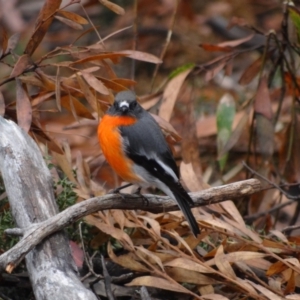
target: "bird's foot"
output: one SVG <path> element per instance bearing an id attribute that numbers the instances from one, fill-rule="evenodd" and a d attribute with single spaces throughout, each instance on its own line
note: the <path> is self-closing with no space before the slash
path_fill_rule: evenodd
<path id="1" fill-rule="evenodd" d="M 134 194 L 139 196 L 146 202 L 146 206 L 149 206 L 149 200 L 142 194 L 141 193 L 141 187 L 138 187 L 136 191 L 135 190 Z"/>

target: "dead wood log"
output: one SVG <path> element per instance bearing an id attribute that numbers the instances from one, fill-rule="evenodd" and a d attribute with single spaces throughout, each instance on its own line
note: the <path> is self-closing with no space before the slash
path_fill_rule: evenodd
<path id="1" fill-rule="evenodd" d="M 17 226 L 25 233 L 28 233 L 27 229 L 37 227 L 39 222 L 44 222 L 58 213 L 58 209 L 54 197 L 52 186 L 52 179 L 49 171 L 35 142 L 12 121 L 8 121 L 0 117 L 0 168 L 10 204 L 11 210 Z M 77 276 L 77 271 L 71 253 L 68 241 L 63 232 L 58 231 L 37 244 L 33 247 L 28 247 L 32 250 L 25 256 L 26 264 L 36 299 L 53 299 L 68 300 L 70 299 L 93 300 L 98 299 L 92 292 L 84 287 Z M 8 259 L 5 264 L 5 268 L 8 272 L 14 268 L 24 256 L 20 254 L 19 259 L 15 260 Z M 27 243 L 29 243 L 32 237 L 29 233 Z"/>

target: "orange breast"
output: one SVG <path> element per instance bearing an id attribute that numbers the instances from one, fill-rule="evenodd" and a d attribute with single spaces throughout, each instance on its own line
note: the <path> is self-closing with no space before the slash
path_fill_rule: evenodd
<path id="1" fill-rule="evenodd" d="M 115 116 L 105 115 L 102 119 L 98 127 L 98 137 L 101 148 L 104 155 L 110 165 L 114 170 L 123 180 L 134 183 L 139 182 L 141 179 L 132 172 L 133 163 L 130 159 L 125 156 L 124 150 L 122 144 L 122 138 L 119 131 L 119 126 L 129 126 L 135 123 L 136 121 L 134 118 L 125 116 Z"/>

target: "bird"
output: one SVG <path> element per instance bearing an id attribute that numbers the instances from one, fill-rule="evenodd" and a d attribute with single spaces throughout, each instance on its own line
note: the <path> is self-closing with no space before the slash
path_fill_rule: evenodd
<path id="1" fill-rule="evenodd" d="M 106 111 L 99 124 L 97 133 L 100 146 L 105 157 L 112 169 L 125 181 L 138 186 L 147 188 L 153 186 L 157 188 L 176 201 L 179 207 L 183 213 L 195 237 L 200 233 L 200 229 L 191 210 L 194 202 L 181 184 L 179 178 L 179 171 L 171 150 L 165 139 L 161 129 L 155 120 L 137 101 L 135 93 L 129 90 L 120 92 L 115 96 L 115 100 L 111 107 Z"/>

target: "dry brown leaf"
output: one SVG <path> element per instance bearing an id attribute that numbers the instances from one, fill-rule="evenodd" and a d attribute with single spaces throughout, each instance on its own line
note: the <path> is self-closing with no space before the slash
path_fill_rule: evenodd
<path id="1" fill-rule="evenodd" d="M 245 280 L 238 277 L 236 280 L 241 286 L 244 286 L 242 287 L 253 295 L 258 295 L 258 294 L 254 288 Z"/>
<path id="2" fill-rule="evenodd" d="M 56 12 L 58 13 L 56 14 L 59 14 L 63 16 L 63 17 L 71 20 L 79 24 L 86 25 L 84 24 L 88 24 L 88 21 L 86 19 L 79 15 L 73 12 L 61 10 L 60 10 Z"/>
<path id="3" fill-rule="evenodd" d="M 286 294 L 290 294 L 295 292 L 296 283 L 295 282 L 295 271 L 292 270 L 289 278 L 287 282 L 286 287 L 284 293 Z"/>
<path id="4" fill-rule="evenodd" d="M 211 44 L 205 43 L 200 43 L 202 44 L 198 45 L 206 51 L 211 52 L 232 52 L 233 50 L 233 48 L 229 46 L 223 46 Z"/>
<path id="5" fill-rule="evenodd" d="M 117 53 L 124 54 L 127 56 L 127 57 L 141 61 L 143 61 L 151 63 L 158 64 L 162 63 L 162 60 L 156 56 L 152 54 L 144 52 L 133 50 L 122 50 L 124 51 L 120 51 Z"/>
<path id="6" fill-rule="evenodd" d="M 5 112 L 5 101 L 2 93 L 0 90 L 0 116 L 4 116 Z"/>
<path id="7" fill-rule="evenodd" d="M 26 54 L 22 54 L 24 55 L 20 56 L 13 69 L 10 75 L 10 78 L 16 77 L 20 75 L 24 72 L 28 65 L 30 60 L 30 57 Z"/>
<path id="8" fill-rule="evenodd" d="M 165 89 L 163 95 L 163 100 L 159 110 L 158 116 L 168 122 L 169 122 L 173 111 L 176 100 L 183 83 L 184 82 L 186 78 L 192 70 L 192 68 L 187 70 L 186 70 L 170 80 Z"/>
<path id="9" fill-rule="evenodd" d="M 156 264 L 160 267 L 162 271 L 164 271 L 164 267 L 162 263 L 162 262 L 159 257 L 152 252 L 148 250 L 141 246 L 137 246 L 136 249 L 136 255 L 138 256 L 140 255 L 151 264 Z M 139 253 L 140 252 L 142 253 Z"/>
<path id="10" fill-rule="evenodd" d="M 29 96 L 28 94 L 26 85 L 23 85 L 21 81 L 17 78 L 16 79 L 16 106 L 18 125 L 26 132 L 28 132 L 31 126 L 32 118 L 32 109 Z"/>
<path id="11" fill-rule="evenodd" d="M 275 236 L 280 240 L 287 244 L 288 246 L 290 243 L 287 238 L 281 231 L 277 230 L 270 230 L 270 232 L 269 233 Z"/>
<path id="12" fill-rule="evenodd" d="M 255 283 L 249 280 L 246 280 L 246 282 L 248 282 L 250 284 L 256 289 L 269 299 L 272 300 L 282 300 L 282 297 L 281 297 L 277 295 L 271 291 L 267 289 L 261 285 Z"/>
<path id="13" fill-rule="evenodd" d="M 166 270 L 167 274 L 173 279 L 179 282 L 188 283 L 199 285 L 211 285 L 219 283 L 218 281 L 213 278 L 199 273 L 194 271 L 181 268 L 167 267 Z"/>
<path id="14" fill-rule="evenodd" d="M 48 29 L 52 22 L 54 14 L 59 8 L 61 4 L 61 0 L 46 0 L 39 14 L 38 18 L 36 22 L 35 29 L 24 51 L 24 53 L 29 54 L 27 55 L 31 56 L 38 46 L 44 37 L 48 30 Z"/>
<path id="15" fill-rule="evenodd" d="M 110 211 L 110 212 L 112 215 L 116 223 L 119 224 L 121 230 L 125 230 L 124 229 L 126 222 L 126 220 L 123 210 L 115 209 L 111 210 Z"/>
<path id="16" fill-rule="evenodd" d="M 73 62 L 72 63 L 71 65 L 78 64 L 86 63 L 86 62 L 102 60 L 106 59 L 110 59 L 113 61 L 117 61 L 115 60 L 121 57 L 125 57 L 128 56 L 127 54 L 118 52 L 105 52 L 100 54 L 94 55 L 91 56 L 90 54 L 86 57 Z"/>
<path id="17" fill-rule="evenodd" d="M 271 121 L 272 119 L 272 114 L 273 116 L 272 110 L 271 101 L 269 92 L 267 79 L 265 75 L 264 77 L 261 78 L 257 92 L 255 97 L 254 108 L 255 113 L 261 114 L 262 115 L 266 118 Z"/>
<path id="18" fill-rule="evenodd" d="M 30 133 L 37 143 L 39 141 L 44 144 L 45 144 L 50 151 L 53 151 L 57 153 L 62 154 L 64 153 L 60 146 L 56 141 L 56 140 L 50 137 L 38 126 L 33 122 L 32 121 L 31 129 Z"/>
<path id="19" fill-rule="evenodd" d="M 125 285 L 128 286 L 146 286 L 151 287 L 168 290 L 177 292 L 186 293 L 190 294 L 190 292 L 182 286 L 173 282 L 171 282 L 165 279 L 159 277 L 149 276 L 143 276 L 134 279 L 129 283 Z"/>
<path id="20" fill-rule="evenodd" d="M 233 202 L 234 201 L 229 200 L 227 201 L 221 202 L 220 204 L 225 211 L 231 216 L 231 218 L 241 225 L 243 227 L 245 227 L 245 223 L 240 213 Z"/>
<path id="21" fill-rule="evenodd" d="M 230 299 L 222 295 L 218 294 L 207 294 L 203 295 L 204 300 L 205 299 L 212 300 L 230 300 Z"/>
<path id="22" fill-rule="evenodd" d="M 251 33 L 251 34 L 243 38 L 238 39 L 230 41 L 223 42 L 218 44 L 218 46 L 225 47 L 235 47 L 244 43 L 250 40 L 254 37 L 254 33 Z"/>
<path id="23" fill-rule="evenodd" d="M 55 20 L 56 19 L 70 27 L 76 30 L 83 30 L 83 26 L 69 19 L 59 16 L 55 16 Z"/>
<path id="24" fill-rule="evenodd" d="M 237 277 L 226 256 L 224 253 L 224 250 L 223 245 L 220 245 L 217 250 L 216 254 L 214 258 L 215 263 L 220 272 L 234 280 L 236 280 Z"/>
<path id="25" fill-rule="evenodd" d="M 202 273 L 213 273 L 214 271 L 214 270 L 210 268 L 204 264 L 204 265 L 196 263 L 195 262 L 194 260 L 186 259 L 188 258 L 183 258 L 179 257 L 165 263 L 164 262 L 164 266 L 174 267 L 181 268 L 197 272 Z"/>
<path id="26" fill-rule="evenodd" d="M 91 113 L 81 102 L 71 95 L 66 95 L 61 97 L 61 105 L 66 109 L 74 114 L 75 114 L 74 117 L 78 116 L 83 118 L 94 119 L 95 119 Z"/>
<path id="27" fill-rule="evenodd" d="M 76 179 L 75 179 L 73 170 L 72 163 L 68 158 L 65 151 L 63 154 L 55 153 L 57 152 L 52 152 L 51 154 L 55 160 L 57 164 L 62 170 L 63 172 L 71 182 L 76 183 L 77 183 Z"/>
<path id="28" fill-rule="evenodd" d="M 82 154 L 79 150 L 76 155 L 76 170 L 77 170 L 76 174 L 76 178 L 78 183 L 78 187 L 77 188 L 81 189 L 84 193 L 89 194 L 90 178 L 90 173 L 89 168 L 86 163 L 82 156 Z"/>
<path id="29" fill-rule="evenodd" d="M 2 44 L 1 46 L 2 54 L 0 53 L 0 58 L 1 56 L 3 54 L 6 54 L 6 51 L 8 47 L 8 35 L 6 30 L 4 26 L 1 26 L 1 32 Z"/>
<path id="30" fill-rule="evenodd" d="M 292 294 L 294 295 L 289 295 L 285 296 L 285 299 L 292 300 L 300 300 L 300 295 L 296 294 Z"/>
<path id="31" fill-rule="evenodd" d="M 24 83 L 28 84 L 42 88 L 43 88 L 43 84 L 41 80 L 34 74 L 34 75 L 19 76 L 18 78 Z"/>
<path id="32" fill-rule="evenodd" d="M 109 92 L 106 86 L 99 80 L 93 75 L 90 73 L 88 73 L 82 72 L 82 75 L 88 84 L 95 90 L 100 93 L 104 95 L 109 95 Z"/>
<path id="33" fill-rule="evenodd" d="M 234 227 L 244 234 L 246 235 L 254 241 L 260 244 L 261 242 L 262 244 L 262 239 L 260 238 L 258 233 L 254 231 L 253 231 L 249 228 L 248 228 L 244 225 L 245 226 L 241 226 L 241 223 L 238 223 L 233 220 L 230 219 L 223 215 L 223 218 L 226 222 Z"/>
<path id="34" fill-rule="evenodd" d="M 35 96 L 34 97 L 31 102 L 32 107 L 38 106 L 40 104 L 45 101 L 53 99 L 53 97 L 55 93 L 53 92 L 41 92 L 39 93 Z"/>
<path id="35" fill-rule="evenodd" d="M 151 115 L 159 125 L 161 128 L 165 136 L 168 135 L 170 135 L 175 142 L 177 142 L 181 141 L 181 137 L 175 129 L 169 122 L 162 118 L 157 115 L 153 114 L 151 114 Z"/>
<path id="36" fill-rule="evenodd" d="M 244 131 L 246 126 L 249 121 L 249 116 L 251 116 L 250 110 L 250 106 L 244 111 L 242 111 L 237 114 L 236 115 L 234 119 L 233 129 L 231 134 L 228 140 L 224 146 L 221 152 L 219 153 L 218 158 L 220 158 L 225 154 L 230 151 L 233 147 L 238 141 L 241 136 L 245 131 Z"/>
<path id="37" fill-rule="evenodd" d="M 55 90 L 56 102 L 58 110 L 61 111 L 61 94 L 60 77 L 60 69 L 61 68 L 57 67 L 56 80 L 55 86 Z"/>
<path id="38" fill-rule="evenodd" d="M 243 233 L 239 230 L 235 228 L 231 225 L 219 219 L 215 219 L 212 215 L 203 215 L 201 219 L 201 221 L 205 222 L 209 224 L 213 227 L 217 227 L 224 230 L 228 230 L 230 232 L 238 235 L 239 236 L 243 235 L 241 234 Z"/>
<path id="39" fill-rule="evenodd" d="M 9 52 L 10 51 L 14 50 L 18 43 L 20 38 L 20 33 L 16 33 L 14 34 L 9 38 L 6 52 L 5 53 L 5 54 Z"/>
<path id="40" fill-rule="evenodd" d="M 261 68 L 261 65 L 263 60 L 261 56 L 253 62 L 248 68 L 246 68 L 239 80 L 239 84 L 244 85 L 246 85 L 250 83 L 258 74 Z"/>
<path id="41" fill-rule="evenodd" d="M 142 215 L 138 216 L 139 218 L 144 220 L 149 224 L 156 235 L 158 237 L 162 236 L 161 235 L 160 229 L 161 229 L 160 225 L 155 219 L 145 216 Z"/>
<path id="42" fill-rule="evenodd" d="M 205 77 L 205 81 L 207 82 L 211 80 L 225 67 L 228 62 L 227 60 L 223 60 L 221 61 L 213 67 L 212 67 L 206 72 Z"/>
<path id="43" fill-rule="evenodd" d="M 182 161 L 180 165 L 180 172 L 181 178 L 186 186 L 187 186 L 188 190 L 192 192 L 195 192 L 209 188 L 209 185 L 206 183 L 202 181 L 202 182 L 199 181 L 197 176 L 194 171 L 192 164 L 193 163 L 185 163 Z"/>
<path id="44" fill-rule="evenodd" d="M 100 221 L 92 221 L 92 224 L 90 219 L 88 219 L 88 223 L 95 226 L 103 232 L 111 236 L 120 242 L 126 250 L 131 251 L 135 250 L 134 249 L 134 246 L 132 241 L 127 233 L 126 233 L 120 229 L 113 226 L 107 225 Z"/>
<path id="45" fill-rule="evenodd" d="M 127 268 L 133 271 L 140 272 L 147 272 L 149 271 L 146 266 L 145 266 L 139 262 L 134 258 L 132 253 L 129 253 L 124 255 L 116 256 L 115 253 L 114 254 L 110 241 L 107 246 L 107 251 L 109 256 L 112 261 L 121 266 L 125 268 Z"/>
<path id="46" fill-rule="evenodd" d="M 43 84 L 42 88 L 47 91 L 55 91 L 55 83 L 53 79 L 47 75 L 40 69 L 36 69 L 36 71 L 35 71 L 38 75 Z"/>
<path id="47" fill-rule="evenodd" d="M 136 85 L 137 83 L 136 81 L 124 78 L 115 78 L 113 79 L 112 80 L 112 81 L 128 88 L 130 88 Z"/>
<path id="48" fill-rule="evenodd" d="M 126 14 L 125 13 L 125 10 L 123 8 L 116 4 L 110 1 L 106 0 L 99 0 L 100 3 L 105 6 L 109 9 L 117 14 L 122 15 Z"/>
<path id="49" fill-rule="evenodd" d="M 127 90 L 127 87 L 122 85 L 118 83 L 113 80 L 110 80 L 103 77 L 97 76 L 98 79 L 101 80 L 106 87 L 113 90 L 113 91 L 118 92 L 122 91 Z"/>

